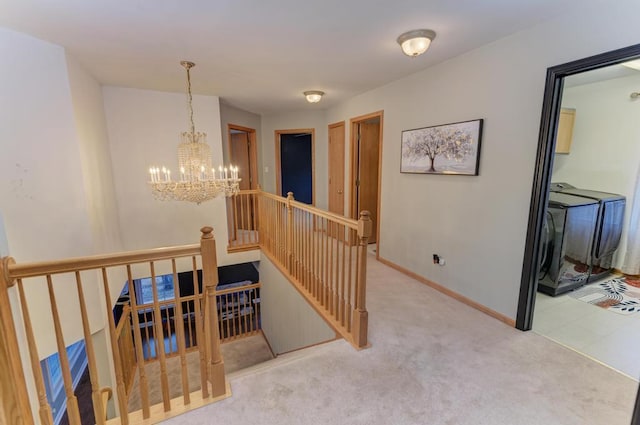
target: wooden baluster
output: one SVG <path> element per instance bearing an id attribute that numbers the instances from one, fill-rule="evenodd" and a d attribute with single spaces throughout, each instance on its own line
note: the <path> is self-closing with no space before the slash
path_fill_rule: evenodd
<path id="1" fill-rule="evenodd" d="M 253 225 L 252 226 L 252 243 L 255 244 L 259 243 L 258 220 L 258 214 L 259 214 L 257 198 L 257 194 L 251 194 L 251 216 Z"/>
<path id="2" fill-rule="evenodd" d="M 190 404 L 190 396 L 187 365 L 185 339 L 183 314 L 182 309 L 182 302 L 180 294 L 179 282 L 175 259 L 172 259 L 172 266 L 175 302 L 174 307 L 174 325 L 176 332 L 178 350 L 180 357 L 182 377 L 182 383 L 184 403 L 186 405 Z"/>
<path id="3" fill-rule="evenodd" d="M 241 241 L 239 236 L 242 232 L 241 231 L 241 223 L 238 219 L 238 210 L 240 203 L 241 205 L 240 199 L 241 201 L 241 195 L 237 195 L 233 197 L 233 217 L 235 237 L 234 245 L 240 245 Z"/>
<path id="4" fill-rule="evenodd" d="M 337 286 L 335 273 L 336 271 L 336 266 L 333 262 L 336 260 L 335 247 L 335 239 L 336 235 L 334 223 L 331 220 L 329 223 L 330 228 L 329 239 L 330 246 L 329 265 L 329 277 L 330 297 L 329 301 L 330 307 L 330 314 L 335 317 L 337 316 Z"/>
<path id="5" fill-rule="evenodd" d="M 253 312 L 254 310 L 253 316 L 255 321 L 254 328 L 256 332 L 256 333 L 260 331 L 261 326 L 260 325 L 260 304 L 259 302 L 255 302 L 251 305 L 253 305 Z M 260 295 L 259 291 L 262 286 L 262 284 L 255 289 L 255 295 L 253 298 L 255 301 Z"/>
<path id="6" fill-rule="evenodd" d="M 39 408 L 39 416 L 42 425 L 53 425 L 54 423 L 50 406 L 48 403 L 46 393 L 39 357 L 29 313 L 23 286 L 22 279 L 18 279 L 17 281 L 25 330 L 27 339 L 29 355 L 38 396 Z"/>
<path id="7" fill-rule="evenodd" d="M 286 204 L 278 203 L 278 208 L 279 214 L 280 224 L 278 228 L 277 233 L 280 239 L 280 260 L 283 265 L 287 266 L 287 238 L 286 227 L 287 217 Z"/>
<path id="8" fill-rule="evenodd" d="M 234 314 L 234 309 L 233 300 L 230 294 L 224 294 L 224 300 L 225 300 L 224 304 L 226 307 L 222 313 L 226 316 L 221 319 L 225 324 L 226 332 L 222 335 L 222 339 L 225 340 L 231 339 L 233 335 L 233 330 L 231 320 Z M 219 298 L 216 298 L 217 303 Z"/>
<path id="9" fill-rule="evenodd" d="M 273 199 L 269 199 L 268 201 L 270 205 L 271 210 L 273 214 L 269 217 L 272 224 L 271 234 L 272 240 L 272 248 L 271 253 L 280 261 L 279 255 L 278 240 L 279 235 L 278 232 L 278 224 L 280 219 L 279 214 L 278 206 Z"/>
<path id="10" fill-rule="evenodd" d="M 248 323 L 247 323 L 249 312 L 248 306 L 249 292 L 245 291 L 242 292 L 243 300 L 243 307 L 241 310 L 241 314 L 244 313 L 242 316 L 244 325 L 243 336 L 249 333 Z"/>
<path id="11" fill-rule="evenodd" d="M 300 250 L 298 254 L 299 258 L 300 266 L 300 279 L 302 288 L 307 289 L 306 284 L 306 229 L 306 211 L 302 210 L 300 211 L 299 220 Z"/>
<path id="12" fill-rule="evenodd" d="M 339 306 L 340 304 L 340 322 L 343 327 L 345 324 L 345 318 L 346 302 L 345 297 L 346 281 L 346 277 L 345 273 L 346 269 L 345 265 L 346 263 L 346 238 L 345 231 L 348 229 L 343 225 L 341 225 L 340 236 L 340 246 L 342 247 L 341 264 L 340 280 L 341 284 Z"/>
<path id="13" fill-rule="evenodd" d="M 193 347 L 193 331 L 192 329 L 193 325 L 192 316 L 192 312 L 190 303 L 189 303 L 192 298 L 190 297 L 184 297 L 185 304 L 187 311 L 186 316 L 187 314 L 187 325 L 189 341 L 189 344 L 187 348 L 189 348 Z M 186 339 L 186 334 L 185 337 Z"/>
<path id="14" fill-rule="evenodd" d="M 123 380 L 122 363 L 119 352 L 113 308 L 107 273 L 106 268 L 102 268 L 102 277 L 106 308 L 108 319 L 110 340 L 116 378 L 116 387 L 118 399 L 119 412 L 122 425 L 128 425 L 129 421 L 126 393 Z"/>
<path id="15" fill-rule="evenodd" d="M 133 382 L 135 374 L 135 352 L 133 340 L 132 329 L 132 322 L 131 309 L 129 305 L 129 315 L 127 316 L 126 329 L 127 354 L 127 357 L 129 361 L 128 376 L 129 378 L 126 383 L 127 385 L 127 395 L 129 396 Z"/>
<path id="16" fill-rule="evenodd" d="M 101 391 L 99 383 L 99 377 L 95 355 L 95 353 L 86 304 L 80 272 L 75 272 L 77 290 L 81 314 L 85 344 L 85 348 L 87 356 L 90 380 L 92 391 L 92 398 L 94 415 L 97 425 L 105 425 L 106 412 L 103 411 Z"/>
<path id="17" fill-rule="evenodd" d="M 9 296 L 9 288 L 15 284 L 15 280 L 10 278 L 8 268 L 15 261 L 10 257 L 0 258 L 0 376 L 3 376 L 0 380 L 0 423 L 20 425 L 33 425 L 34 423 L 28 396 L 25 377 L 20 356 L 20 350 L 16 333 L 16 329 Z"/>
<path id="18" fill-rule="evenodd" d="M 254 322 L 256 317 L 255 314 L 254 300 L 256 299 L 256 292 L 257 292 L 256 288 L 255 288 L 250 291 L 248 302 L 249 303 L 250 325 L 251 334 L 255 333 L 256 329 L 256 326 Z"/>
<path id="19" fill-rule="evenodd" d="M 205 309 L 205 319 L 209 324 L 210 333 L 206 336 L 210 339 L 206 342 L 210 349 L 210 357 L 209 380 L 212 385 L 212 394 L 215 398 L 226 393 L 226 385 L 224 371 L 224 363 L 220 349 L 220 337 L 218 329 L 218 316 L 216 304 L 216 296 L 215 292 L 218 281 L 217 268 L 216 244 L 211 227 L 202 227 L 201 246 L 203 281 L 206 296 Z"/>
<path id="20" fill-rule="evenodd" d="M 52 282 L 51 275 L 46 275 L 48 289 L 50 301 L 50 305 L 53 321 L 60 364 L 61 368 L 64 387 L 67 400 L 67 411 L 70 425 L 81 425 L 78 402 L 74 392 L 73 384 L 67 352 L 61 325 L 54 291 Z"/>
<path id="21" fill-rule="evenodd" d="M 162 328 L 162 316 L 160 308 L 159 301 L 154 263 L 152 260 L 150 263 L 150 270 L 152 282 L 154 317 L 153 323 L 154 327 L 153 333 L 157 348 L 156 354 L 160 364 L 160 377 L 164 411 L 167 412 L 171 410 L 171 404 L 170 399 L 168 378 L 166 364 L 166 358 L 164 342 L 164 332 Z"/>
<path id="22" fill-rule="evenodd" d="M 329 301 L 330 297 L 329 286 L 330 279 L 329 278 L 329 232 L 328 228 L 329 224 L 328 220 L 325 217 L 323 220 L 323 233 L 324 247 L 323 256 L 324 254 L 323 263 L 323 277 L 322 281 L 323 287 L 323 299 L 322 303 L 326 310 L 330 309 L 329 308 Z"/>
<path id="23" fill-rule="evenodd" d="M 295 253 L 297 268 L 297 277 L 299 281 L 303 284 L 302 272 L 303 272 L 302 264 L 303 256 L 303 236 L 302 232 L 303 228 L 303 221 L 302 223 L 303 215 L 303 211 L 297 209 L 297 218 L 295 222 L 296 229 L 297 243 L 297 248 Z"/>
<path id="24" fill-rule="evenodd" d="M 241 199 L 241 219 L 242 227 L 244 231 L 242 234 L 242 241 L 243 245 L 247 245 L 249 240 L 247 240 L 249 228 L 248 221 L 248 198 L 245 194 Z"/>
<path id="25" fill-rule="evenodd" d="M 307 281 L 307 291 L 313 296 L 313 288 L 312 284 L 313 270 L 311 265 L 312 258 L 311 254 L 313 251 L 311 250 L 312 244 L 311 246 L 313 235 L 313 230 L 311 226 L 311 215 L 307 212 L 305 215 L 307 223 L 307 234 L 306 241 L 305 256 L 306 260 L 305 262 L 307 270 L 306 269 L 305 277 Z"/>
<path id="26" fill-rule="evenodd" d="M 147 420 L 150 416 L 149 407 L 149 383 L 147 380 L 147 374 L 145 369 L 144 354 L 142 351 L 142 336 L 140 332 L 140 317 L 138 311 L 138 303 L 136 300 L 136 290 L 135 285 L 131 271 L 131 266 L 127 264 L 127 278 L 129 282 L 129 296 L 131 308 L 131 317 L 133 320 L 133 337 L 135 341 L 134 347 L 135 347 L 138 366 L 138 387 L 140 390 L 140 399 L 142 403 L 142 417 Z M 147 330 L 147 347 L 149 342 L 149 335 Z M 148 328 L 145 325 L 145 330 Z"/>
<path id="27" fill-rule="evenodd" d="M 368 240 L 371 235 L 372 225 L 369 211 L 362 211 L 358 223 L 358 236 L 359 240 L 358 253 L 360 260 L 359 267 L 357 271 L 358 275 L 356 282 L 356 290 L 355 307 L 353 329 L 353 335 L 356 346 L 361 348 L 367 345 L 368 321 L 368 313 L 366 309 L 366 274 L 367 256 Z"/>
<path id="28" fill-rule="evenodd" d="M 195 322 L 196 332 L 196 339 L 199 353 L 201 386 L 202 398 L 205 399 L 209 397 L 209 391 L 207 381 L 207 363 L 206 348 L 204 330 L 204 317 L 201 313 L 201 304 L 200 287 L 197 270 L 197 264 L 196 257 L 192 257 L 192 270 L 194 293 L 194 309 L 196 318 Z"/>
<path id="29" fill-rule="evenodd" d="M 126 330 L 129 329 L 129 335 L 131 331 L 129 318 L 130 308 L 129 306 L 125 306 L 122 313 L 119 321 L 116 327 L 116 331 L 118 342 L 118 347 L 122 364 L 123 380 L 126 394 L 128 400 L 129 390 L 130 369 L 131 365 L 129 354 L 129 338 L 127 337 Z"/>
<path id="30" fill-rule="evenodd" d="M 318 269 L 320 251 L 319 246 L 318 229 L 317 222 L 318 218 L 315 216 L 313 216 L 313 227 L 312 231 L 313 237 L 312 236 L 313 242 L 312 248 L 313 260 L 313 294 L 315 298 L 319 303 L 320 297 L 318 285 L 318 277 L 319 267 Z"/>
<path id="31" fill-rule="evenodd" d="M 149 330 L 149 311 L 144 308 L 143 309 L 144 328 L 145 334 L 146 346 L 146 359 L 150 359 L 155 357 L 152 352 L 151 337 Z M 154 345 L 155 343 L 155 337 L 154 339 Z"/>
<path id="32" fill-rule="evenodd" d="M 297 280 L 298 275 L 297 272 L 297 261 L 298 263 L 297 255 L 297 239 L 298 241 L 297 233 L 296 216 L 297 218 L 296 208 L 291 208 L 289 215 L 290 220 L 291 236 L 291 273 L 293 277 Z"/>
<path id="33" fill-rule="evenodd" d="M 348 280 L 347 285 L 346 316 L 347 314 L 346 321 L 347 331 L 351 333 L 352 304 L 353 278 L 353 252 L 354 248 L 352 244 L 350 243 L 354 238 L 353 234 L 356 232 L 352 229 L 349 229 L 348 234 L 349 247 L 348 264 Z"/>
<path id="34" fill-rule="evenodd" d="M 163 324 L 165 324 L 167 332 L 167 337 L 162 339 L 165 346 L 165 353 L 170 357 L 174 352 L 174 346 L 173 342 L 174 338 L 173 339 L 174 334 L 172 331 L 172 324 L 170 312 L 170 306 L 163 303 L 164 309 L 160 309 L 164 314 Z M 168 352 L 167 350 L 166 343 L 164 341 L 168 342 Z M 175 331 L 175 324 L 173 328 Z M 175 350 L 177 352 L 177 346 Z"/>

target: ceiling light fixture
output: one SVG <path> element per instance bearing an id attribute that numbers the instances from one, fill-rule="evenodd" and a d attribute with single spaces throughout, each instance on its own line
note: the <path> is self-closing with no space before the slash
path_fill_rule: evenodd
<path id="1" fill-rule="evenodd" d="M 322 91 L 316 90 L 312 90 L 310 91 L 306 91 L 303 93 L 309 103 L 318 103 L 321 99 L 324 94 L 324 92 Z"/>
<path id="2" fill-rule="evenodd" d="M 400 35 L 397 39 L 398 44 L 400 45 L 404 54 L 413 57 L 420 55 L 427 51 L 427 50 L 437 34 L 433 30 L 425 29 L 419 29 L 406 32 Z"/>
<path id="3" fill-rule="evenodd" d="M 210 147 L 206 141 L 206 133 L 196 132 L 194 125 L 190 73 L 190 69 L 196 65 L 192 62 L 184 61 L 179 63 L 186 69 L 187 81 L 188 108 L 190 124 L 190 131 L 181 133 L 181 142 L 178 147 L 179 175 L 174 176 L 178 181 L 172 180 L 171 172 L 168 168 L 152 166 L 149 170 L 150 178 L 149 184 L 156 199 L 163 200 L 175 200 L 199 203 L 215 198 L 220 195 L 230 196 L 238 193 L 239 189 L 238 167 L 230 166 L 220 166 L 217 172 L 213 167 Z"/>

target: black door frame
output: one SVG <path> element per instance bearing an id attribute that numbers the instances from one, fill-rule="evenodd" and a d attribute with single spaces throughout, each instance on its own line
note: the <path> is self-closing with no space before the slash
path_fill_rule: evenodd
<path id="1" fill-rule="evenodd" d="M 531 329 L 537 288 L 537 273 L 539 261 L 539 254 L 540 238 L 548 196 L 554 153 L 564 77 L 640 58 L 640 44 L 630 46 L 583 59 L 548 68 L 543 103 L 538 146 L 532 190 L 520 290 L 515 328 L 526 331 Z M 632 425 L 640 425 L 640 387 L 633 416 Z"/>

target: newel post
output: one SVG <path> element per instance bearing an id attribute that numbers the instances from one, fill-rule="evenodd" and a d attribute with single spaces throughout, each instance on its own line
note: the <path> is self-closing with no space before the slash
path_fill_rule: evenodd
<path id="1" fill-rule="evenodd" d="M 356 346 L 361 348 L 367 346 L 368 320 L 368 313 L 366 309 L 366 281 L 367 259 L 367 253 L 368 241 L 372 231 L 372 223 L 369 211 L 361 211 L 358 223 L 358 245 L 359 267 L 357 271 L 356 287 L 354 312 L 352 328 L 353 336 Z"/>
<path id="2" fill-rule="evenodd" d="M 204 321 L 205 329 L 205 335 L 209 366 L 208 371 L 209 375 L 208 378 L 212 386 L 212 396 L 217 397 L 226 393 L 226 388 L 224 368 L 224 364 L 220 348 L 220 339 L 218 323 L 218 314 L 216 302 L 216 288 L 218 281 L 216 245 L 212 227 L 203 227 L 201 230 L 202 234 L 201 239 L 202 272 L 203 276 L 203 291 L 205 295 Z"/>
<path id="3" fill-rule="evenodd" d="M 0 380 L 0 424 L 33 425 L 34 422 L 29 402 L 24 373 L 22 365 L 9 296 L 9 289 L 14 283 L 10 276 L 8 267 L 15 262 L 11 257 L 0 258 L 0 376 L 3 376 Z M 47 417 L 51 417 L 50 410 Z"/>
<path id="4" fill-rule="evenodd" d="M 293 208 L 291 203 L 294 199 L 293 192 L 288 192 L 287 197 L 287 210 L 286 235 L 286 255 L 287 253 L 286 264 L 287 269 L 291 274 L 293 266 L 293 226 L 294 222 L 293 217 Z"/>

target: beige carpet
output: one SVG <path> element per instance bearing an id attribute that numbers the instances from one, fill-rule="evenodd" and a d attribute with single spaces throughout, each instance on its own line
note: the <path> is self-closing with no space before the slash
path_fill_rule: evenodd
<path id="1" fill-rule="evenodd" d="M 221 349 L 225 365 L 225 371 L 227 375 L 272 359 L 272 354 L 262 334 L 251 336 L 222 344 Z M 162 394 L 160 378 L 160 367 L 159 362 L 152 362 L 145 365 L 145 372 L 148 381 L 150 405 L 162 403 Z M 171 399 L 182 395 L 182 381 L 180 357 L 171 357 L 166 360 L 167 372 Z M 199 352 L 195 351 L 187 354 L 187 367 L 190 392 L 196 391 L 201 388 Z M 142 407 L 139 385 L 139 376 L 136 375 L 129 400 L 129 412 L 139 411 Z"/>
<path id="2" fill-rule="evenodd" d="M 166 425 L 245 424 L 364 424 L 498 425 L 629 425 L 638 383 L 604 366 L 532 332 L 521 332 L 439 293 L 375 261 L 370 257 L 368 297 L 371 349 L 357 351 L 342 340 L 294 353 L 295 357 L 282 356 L 261 368 L 257 367 L 231 377 L 232 397 L 166 421 Z"/>

